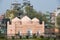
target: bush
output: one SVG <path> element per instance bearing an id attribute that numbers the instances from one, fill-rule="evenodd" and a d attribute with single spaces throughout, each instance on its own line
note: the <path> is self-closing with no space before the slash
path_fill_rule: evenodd
<path id="1" fill-rule="evenodd" d="M 44 38 L 44 36 L 40 36 L 40 38 Z"/>
<path id="2" fill-rule="evenodd" d="M 5 35 L 1 34 L 0 37 L 1 38 L 5 38 Z"/>
<path id="3" fill-rule="evenodd" d="M 36 34 L 33 34 L 33 38 L 37 38 Z"/>
<path id="4" fill-rule="evenodd" d="M 12 35 L 12 39 L 15 39 L 14 35 L 13 37 Z"/>
<path id="5" fill-rule="evenodd" d="M 29 36 L 28 34 L 26 37 L 28 40 L 30 38 L 31 40 L 32 36 L 32 35 Z"/>
<path id="6" fill-rule="evenodd" d="M 22 36 L 18 36 L 20 37 L 21 40 L 22 38 Z"/>
<path id="7" fill-rule="evenodd" d="M 26 36 L 27 39 L 29 39 L 29 36 Z"/>
<path id="8" fill-rule="evenodd" d="M 4 38 L 3 39 L 6 37 L 2 36 L 0 38 Z"/>

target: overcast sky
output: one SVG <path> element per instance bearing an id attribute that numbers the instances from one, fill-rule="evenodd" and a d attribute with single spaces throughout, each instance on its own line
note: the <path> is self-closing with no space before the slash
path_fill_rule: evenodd
<path id="1" fill-rule="evenodd" d="M 33 8 L 36 9 L 38 11 L 43 11 L 41 12 L 50 11 L 54 11 L 52 10 L 56 9 L 57 6 L 60 5 L 60 0 L 30 0 L 31 4 L 35 7 Z M 0 0 L 0 14 L 4 13 L 7 9 L 11 8 L 11 3 L 15 2 L 13 1 L 15 0 Z M 24 1 L 22 0 L 16 0 L 20 3 L 22 3 Z"/>

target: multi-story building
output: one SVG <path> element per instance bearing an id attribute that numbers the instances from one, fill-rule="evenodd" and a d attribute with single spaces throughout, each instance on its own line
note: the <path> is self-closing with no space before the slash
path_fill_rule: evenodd
<path id="1" fill-rule="evenodd" d="M 54 12 L 56 15 L 57 17 L 60 13 L 60 6 L 58 6 L 56 10 Z"/>
<path id="2" fill-rule="evenodd" d="M 55 25 L 55 13 L 50 13 L 50 16 L 51 24 Z"/>
<path id="3" fill-rule="evenodd" d="M 56 7 L 58 8 L 52 12 L 51 15 L 51 24 L 54 25 L 55 28 L 54 28 L 57 34 L 58 32 L 59 34 L 59 31 L 56 18 L 57 18 L 58 15 L 60 15 L 60 7 Z"/>
<path id="4" fill-rule="evenodd" d="M 32 34 L 40 35 L 44 35 L 44 22 L 43 20 L 41 25 L 39 22 L 39 19 L 35 18 L 31 19 L 27 16 L 24 16 L 24 17 L 20 19 L 16 17 L 17 18 L 12 19 L 10 23 L 9 22 L 8 20 L 7 27 L 7 36 L 16 36 L 16 34 L 19 34 L 20 36 L 23 35 L 21 36 L 26 35 L 34 35 Z"/>
<path id="5" fill-rule="evenodd" d="M 59 6 L 54 13 L 56 14 L 55 21 L 55 26 L 58 27 L 56 18 L 57 18 L 58 15 L 60 15 L 60 6 Z"/>

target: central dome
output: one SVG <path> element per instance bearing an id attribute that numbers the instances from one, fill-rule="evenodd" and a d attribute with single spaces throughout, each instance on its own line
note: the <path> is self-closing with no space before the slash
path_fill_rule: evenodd
<path id="1" fill-rule="evenodd" d="M 24 16 L 21 20 L 22 21 L 31 21 L 31 20 L 28 16 Z"/>
<path id="2" fill-rule="evenodd" d="M 35 22 L 39 22 L 39 19 L 35 18 L 33 18 L 32 21 Z"/>

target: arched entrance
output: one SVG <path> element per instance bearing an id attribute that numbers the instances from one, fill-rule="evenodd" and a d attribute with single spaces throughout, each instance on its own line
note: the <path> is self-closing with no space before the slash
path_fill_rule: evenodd
<path id="1" fill-rule="evenodd" d="M 37 31 L 37 36 L 40 36 L 40 31 L 41 30 Z"/>
<path id="2" fill-rule="evenodd" d="M 22 35 L 21 31 L 18 32 L 19 36 L 23 36 Z"/>
<path id="3" fill-rule="evenodd" d="M 32 36 L 32 30 L 28 30 L 27 33 L 28 36 Z"/>

